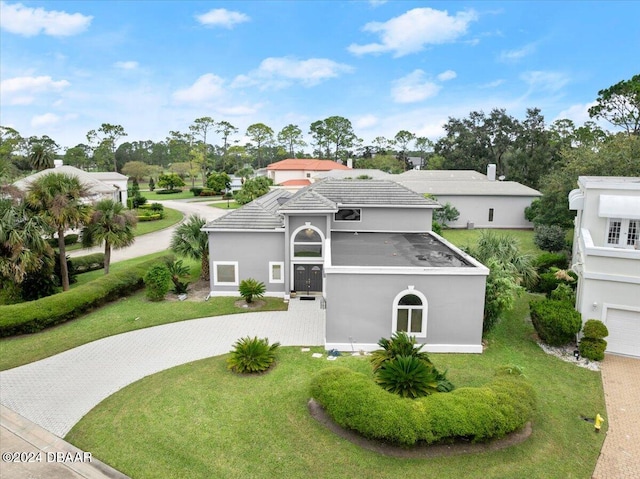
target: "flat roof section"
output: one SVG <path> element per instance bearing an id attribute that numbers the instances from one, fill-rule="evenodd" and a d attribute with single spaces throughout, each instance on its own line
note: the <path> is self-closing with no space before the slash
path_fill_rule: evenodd
<path id="1" fill-rule="evenodd" d="M 369 266 L 396 267 L 400 266 L 415 267 L 475 267 L 474 265 L 436 238 L 428 233 L 350 233 L 333 231 L 331 235 L 332 266 Z"/>

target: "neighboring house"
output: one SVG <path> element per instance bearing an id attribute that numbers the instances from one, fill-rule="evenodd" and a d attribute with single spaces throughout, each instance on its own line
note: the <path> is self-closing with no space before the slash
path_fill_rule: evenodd
<path id="1" fill-rule="evenodd" d="M 313 295 L 326 302 L 326 348 L 353 351 L 378 349 L 377 341 L 397 331 L 407 331 L 426 345 L 426 351 L 482 353 L 482 328 L 487 268 L 431 231 L 432 213 L 439 204 L 393 182 L 373 180 L 326 180 L 316 182 L 294 194 L 282 189 L 274 190 L 241 208 L 206 224 L 202 229 L 208 233 L 211 268 L 211 295 L 235 295 L 241 280 L 251 278 L 265 283 L 267 295 L 289 298 L 291 294 Z"/>
<path id="2" fill-rule="evenodd" d="M 305 180 L 306 185 L 311 184 L 311 178 L 320 172 L 334 170 L 347 170 L 351 168 L 331 160 L 311 159 L 286 159 L 281 161 L 273 163 L 267 166 L 267 177 L 273 180 L 275 185 L 292 186 L 292 183 L 286 184 L 292 180 Z"/>
<path id="3" fill-rule="evenodd" d="M 81 182 L 89 193 L 89 201 L 94 202 L 105 198 L 109 198 L 127 205 L 127 185 L 128 177 L 116 172 L 89 172 L 67 165 L 62 165 L 61 160 L 55 160 L 56 166 L 53 168 L 43 170 L 26 177 L 13 183 L 14 186 L 20 190 L 26 191 L 31 183 L 37 178 L 52 173 L 62 173 L 78 177 Z"/>
<path id="4" fill-rule="evenodd" d="M 316 173 L 311 180 L 315 181 L 326 178 L 341 179 L 380 179 L 393 181 L 398 175 L 391 174 L 378 169 L 361 169 L 356 168 L 348 170 L 332 170 Z"/>
<path id="5" fill-rule="evenodd" d="M 576 308 L 581 314 L 584 322 L 590 319 L 598 319 L 604 322 L 609 331 L 607 352 L 640 357 L 640 177 L 591 177 L 585 176 L 578 179 L 578 188 L 569 194 L 569 208 L 578 212 L 575 221 L 572 268 L 579 276 L 577 291 Z"/>
<path id="6" fill-rule="evenodd" d="M 451 203 L 459 212 L 459 219 L 447 224 L 450 228 L 532 228 L 533 224 L 524 217 L 524 209 L 531 205 L 532 201 L 541 196 L 540 192 L 516 182 L 510 181 L 495 181 L 495 165 L 489 165 L 488 175 L 469 170 L 410 170 L 398 175 L 393 175 L 393 180 L 421 194 L 427 193 L 435 196 L 440 204 Z"/>

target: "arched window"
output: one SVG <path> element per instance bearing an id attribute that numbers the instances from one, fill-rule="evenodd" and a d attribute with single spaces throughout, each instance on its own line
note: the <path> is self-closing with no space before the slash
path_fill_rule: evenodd
<path id="1" fill-rule="evenodd" d="M 323 239 L 320 232 L 316 228 L 309 226 L 303 228 L 295 234 L 293 242 L 293 256 L 297 258 L 309 257 L 310 258 L 321 258 L 323 255 Z"/>
<path id="2" fill-rule="evenodd" d="M 392 333 L 401 331 L 417 337 L 426 337 L 427 329 L 427 316 L 428 306 L 426 298 L 421 292 L 417 291 L 410 287 L 410 288 L 398 294 L 394 300 L 393 309 L 393 328 Z"/>

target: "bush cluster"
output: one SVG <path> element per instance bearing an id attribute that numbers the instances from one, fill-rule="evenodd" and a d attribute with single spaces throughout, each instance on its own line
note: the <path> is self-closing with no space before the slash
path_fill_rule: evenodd
<path id="1" fill-rule="evenodd" d="M 539 274 L 545 273 L 549 272 L 552 268 L 561 269 L 567 269 L 569 265 L 569 261 L 567 255 L 563 253 L 555 253 L 545 252 L 536 257 L 534 261 L 534 266 Z"/>
<path id="2" fill-rule="evenodd" d="M 155 191 L 156 194 L 162 194 L 160 195 L 168 194 L 172 194 L 179 193 L 183 190 L 179 189 L 163 189 Z"/>
<path id="3" fill-rule="evenodd" d="M 600 320 L 590 319 L 584 324 L 583 331 L 583 337 L 580 342 L 579 347 L 580 354 L 584 357 L 591 360 L 600 361 L 604 359 L 604 353 L 608 344 L 603 338 L 607 337 L 609 333 L 607 327 Z"/>
<path id="4" fill-rule="evenodd" d="M 532 387 L 522 376 L 501 374 L 484 386 L 475 388 L 464 387 L 447 394 L 435 394 L 412 400 L 388 392 L 379 387 L 367 376 L 342 367 L 325 368 L 312 379 L 311 396 L 321 404 L 336 423 L 345 428 L 353 429 L 365 437 L 403 445 L 413 445 L 419 441 L 430 444 L 461 439 L 478 442 L 500 437 L 523 427 L 531 418 L 535 405 L 535 395 Z"/>
<path id="5" fill-rule="evenodd" d="M 194 196 L 199 196 L 200 194 L 204 189 L 203 187 L 193 187 L 188 190 L 193 193 Z"/>
<path id="6" fill-rule="evenodd" d="M 580 331 L 582 323 L 580 314 L 573 308 L 572 304 L 567 302 L 546 299 L 542 300 L 535 300 L 530 302 L 530 314 L 533 325 L 540 339 L 547 344 L 554 346 L 561 346 L 569 343 L 575 340 L 576 335 Z"/>
<path id="7" fill-rule="evenodd" d="M 563 270 L 552 267 L 548 271 L 539 275 L 538 282 L 534 289 L 536 292 L 545 293 L 549 297 L 554 290 L 561 284 L 565 284 L 569 286 L 574 290 L 577 285 L 577 274 L 569 270 Z"/>
<path id="8" fill-rule="evenodd" d="M 68 291 L 30 302 L 4 306 L 0 306 L 0 337 L 36 332 L 48 327 L 76 318 L 94 308 L 102 305 L 119 297 L 130 294 L 143 285 L 143 277 L 149 268 L 155 264 L 164 263 L 174 258 L 170 255 L 166 255 L 120 271 L 114 272 Z"/>
<path id="9" fill-rule="evenodd" d="M 146 297 L 151 301 L 163 301 L 169 289 L 172 277 L 167 264 L 155 264 L 148 270 L 143 279 L 146 287 Z"/>
<path id="10" fill-rule="evenodd" d="M 555 252 L 564 250 L 567 246 L 566 241 L 566 231 L 561 226 L 555 225 L 546 225 L 540 224 L 535 226 L 534 235 L 534 243 L 543 251 Z"/>
<path id="11" fill-rule="evenodd" d="M 277 342 L 270 345 L 267 338 L 260 339 L 256 337 L 245 337 L 236 341 L 231 352 L 230 356 L 227 360 L 227 368 L 238 373 L 260 373 L 269 369 L 274 363 L 276 359 L 276 352 L 281 344 Z"/>
<path id="12" fill-rule="evenodd" d="M 75 257 L 71 259 L 71 263 L 74 269 L 78 273 L 82 273 L 102 269 L 104 268 L 104 253 L 96 253 L 92 254 L 79 257 Z"/>

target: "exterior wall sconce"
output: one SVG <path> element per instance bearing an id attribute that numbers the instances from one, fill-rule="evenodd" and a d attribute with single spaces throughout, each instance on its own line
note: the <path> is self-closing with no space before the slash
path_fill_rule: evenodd
<path id="1" fill-rule="evenodd" d="M 595 301 L 592 305 L 592 309 L 593 311 L 597 310 L 598 306 L 598 303 L 596 302 Z"/>

